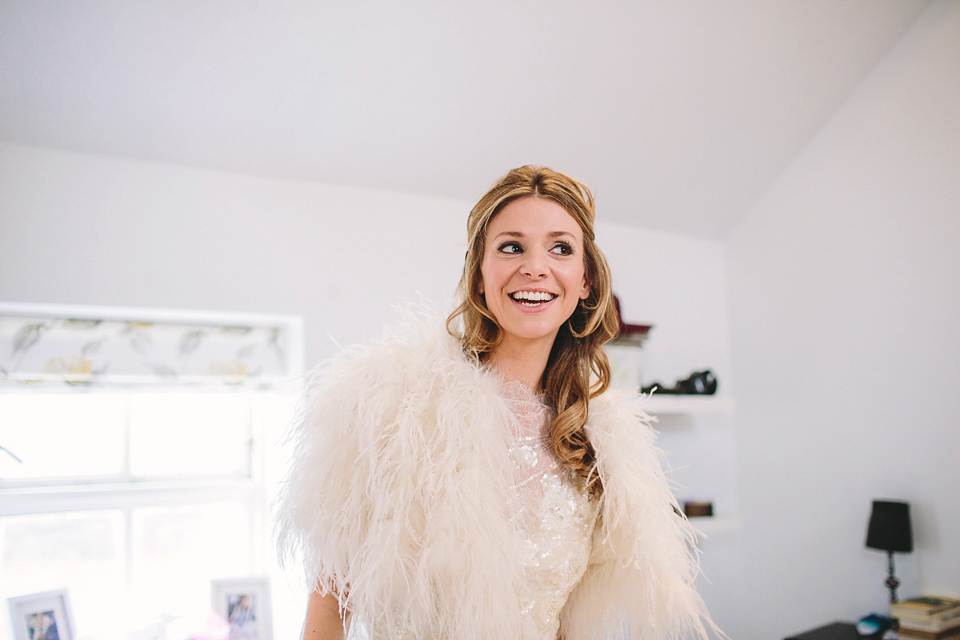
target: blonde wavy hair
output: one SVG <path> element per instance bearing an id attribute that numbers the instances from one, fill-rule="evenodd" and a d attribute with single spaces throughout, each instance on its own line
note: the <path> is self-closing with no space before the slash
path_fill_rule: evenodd
<path id="1" fill-rule="evenodd" d="M 512 170 L 497 182 L 475 205 L 467 220 L 468 247 L 458 291 L 461 302 L 447 319 L 447 330 L 460 340 L 465 352 L 482 361 L 503 338 L 503 332 L 480 293 L 481 269 L 486 243 L 487 231 L 492 220 L 509 202 L 526 197 L 538 197 L 552 200 L 564 208 L 579 225 L 583 234 L 585 272 L 590 295 L 580 302 L 571 316 L 560 329 L 553 345 L 542 381 L 543 392 L 556 413 L 550 431 L 555 452 L 562 464 L 578 475 L 595 495 L 602 493 L 602 484 L 595 470 L 595 453 L 584 429 L 588 416 L 588 400 L 604 392 L 610 384 L 610 364 L 602 345 L 617 334 L 618 324 L 612 293 L 611 275 L 606 259 L 596 244 L 594 230 L 595 212 L 593 195 L 583 184 L 549 168 L 526 165 Z M 462 334 L 454 329 L 458 319 L 462 322 Z"/>

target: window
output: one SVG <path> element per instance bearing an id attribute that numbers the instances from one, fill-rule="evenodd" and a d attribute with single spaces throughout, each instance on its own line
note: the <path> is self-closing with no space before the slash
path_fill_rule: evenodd
<path id="1" fill-rule="evenodd" d="M 272 558 L 268 517 L 269 497 L 280 469 L 275 444 L 293 415 L 300 361 L 288 354 L 301 352 L 299 322 L 296 318 L 155 312 L 0 305 L 0 445 L 12 453 L 0 452 L 0 598 L 68 587 L 79 634 L 100 638 L 122 637 L 180 616 L 203 615 L 210 606 L 210 580 L 268 573 Z"/>

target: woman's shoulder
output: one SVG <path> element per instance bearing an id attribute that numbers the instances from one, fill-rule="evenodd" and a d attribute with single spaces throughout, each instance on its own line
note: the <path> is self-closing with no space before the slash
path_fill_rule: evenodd
<path id="1" fill-rule="evenodd" d="M 462 353 L 458 340 L 448 335 L 442 322 L 420 321 L 390 328 L 381 339 L 361 349 L 350 350 L 325 365 L 304 413 L 295 424 L 297 440 L 278 510 L 278 540 L 288 556 L 303 555 L 310 582 L 320 581 L 341 593 L 349 592 L 348 607 L 361 618 L 383 625 L 404 624 L 387 617 L 399 612 L 426 621 L 438 610 L 456 611 L 460 619 L 460 609 L 438 605 L 436 584 L 470 585 L 475 604 L 499 598 L 499 606 L 483 604 L 497 610 L 517 601 L 509 577 L 515 568 L 509 545 L 489 543 L 511 539 L 509 525 L 502 511 L 507 498 L 509 476 L 504 473 L 506 406 L 496 398 L 496 380 Z M 476 558 L 486 559 L 478 570 Z"/>
<path id="2" fill-rule="evenodd" d="M 294 424 L 294 430 L 303 433 L 323 429 L 357 438 L 361 432 L 376 438 L 391 433 L 408 434 L 411 429 L 429 429 L 433 425 L 467 422 L 474 424 L 483 413 L 486 421 L 498 414 L 496 410 L 499 379 L 462 351 L 459 340 L 448 333 L 442 320 L 435 317 L 408 317 L 386 329 L 381 338 L 369 345 L 347 349 L 317 367 L 309 376 L 298 420 Z"/>
<path id="3" fill-rule="evenodd" d="M 618 431 L 622 430 L 652 432 L 656 418 L 646 410 L 648 397 L 629 390 L 617 389 L 608 389 L 601 394 L 590 399 L 588 406 L 588 428 L 605 431 Z"/>
<path id="4" fill-rule="evenodd" d="M 329 386 L 352 388 L 355 392 L 381 385 L 397 388 L 421 389 L 434 386 L 443 388 L 458 384 L 476 385 L 485 383 L 486 375 L 478 363 L 463 352 L 459 340 L 449 333 L 443 320 L 438 316 L 405 311 L 398 321 L 386 327 L 379 338 L 368 344 L 346 348 L 335 356 L 320 363 L 308 376 L 308 389 L 312 391 Z"/>

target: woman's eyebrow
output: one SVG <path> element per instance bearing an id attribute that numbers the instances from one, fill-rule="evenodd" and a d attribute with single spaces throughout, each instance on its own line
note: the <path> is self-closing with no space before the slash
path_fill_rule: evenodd
<path id="1" fill-rule="evenodd" d="M 503 231 L 494 236 L 496 238 L 500 238 L 501 236 L 505 236 L 517 238 L 521 238 L 526 237 L 526 234 L 518 231 Z M 557 231 L 548 232 L 547 236 L 553 238 L 563 236 L 567 236 L 576 237 L 572 232 L 559 230 Z"/>

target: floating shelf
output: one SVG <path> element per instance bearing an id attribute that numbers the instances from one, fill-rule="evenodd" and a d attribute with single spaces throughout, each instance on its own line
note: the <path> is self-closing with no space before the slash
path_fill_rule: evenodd
<path id="1" fill-rule="evenodd" d="M 637 348 L 642 347 L 648 336 L 647 333 L 634 333 L 630 334 L 621 334 L 607 344 L 608 346 L 623 347 L 633 347 Z"/>
<path id="2" fill-rule="evenodd" d="M 735 412 L 735 402 L 733 398 L 726 396 L 692 395 L 671 395 L 654 393 L 650 398 L 646 399 L 643 403 L 644 410 L 652 414 L 687 414 L 708 413 L 725 414 Z"/>
<path id="3" fill-rule="evenodd" d="M 741 522 L 739 516 L 727 515 L 715 516 L 693 517 L 688 519 L 700 535 L 697 537 L 708 538 L 720 534 L 739 530 L 741 526 Z"/>

